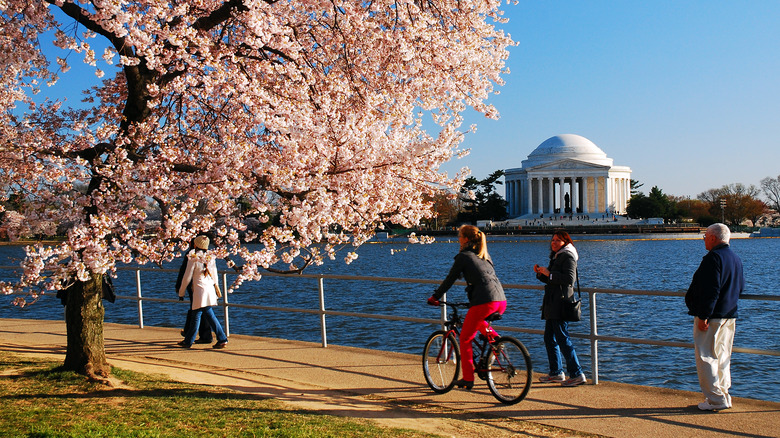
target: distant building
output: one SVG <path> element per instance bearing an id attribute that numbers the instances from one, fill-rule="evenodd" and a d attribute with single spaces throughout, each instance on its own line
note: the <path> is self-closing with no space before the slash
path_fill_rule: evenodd
<path id="1" fill-rule="evenodd" d="M 505 169 L 505 186 L 509 218 L 531 218 L 543 215 L 568 214 L 624 214 L 630 195 L 631 168 L 624 166 L 613 166 L 613 160 L 591 141 L 581 136 L 572 134 L 564 134 L 551 137 L 542 143 L 521 163 L 521 168 Z"/>

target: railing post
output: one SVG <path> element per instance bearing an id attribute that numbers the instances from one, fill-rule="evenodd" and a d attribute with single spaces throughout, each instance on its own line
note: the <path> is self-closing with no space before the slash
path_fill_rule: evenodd
<path id="1" fill-rule="evenodd" d="M 445 323 L 447 319 L 447 311 L 446 306 L 440 306 L 440 312 L 441 330 L 446 330 Z M 440 301 L 445 301 L 446 303 L 447 296 L 445 292 L 440 299 Z"/>
<path id="2" fill-rule="evenodd" d="M 589 302 L 590 306 L 590 330 L 591 352 L 592 381 L 594 385 L 597 385 L 599 381 L 598 364 L 598 338 L 597 317 L 596 294 L 594 291 L 590 296 Z"/>
<path id="3" fill-rule="evenodd" d="M 327 337 L 325 312 L 324 293 L 324 286 L 323 277 L 318 277 L 319 300 L 320 304 L 320 308 L 319 310 L 321 327 L 322 347 L 327 349 Z"/>
<path id="4" fill-rule="evenodd" d="M 140 270 L 136 269 L 136 283 L 137 297 L 138 299 L 137 304 L 138 308 L 139 328 L 144 328 L 143 316 L 142 293 L 141 285 Z"/>
<path id="5" fill-rule="evenodd" d="M 229 305 L 227 283 L 227 274 L 223 273 L 222 278 L 223 288 L 222 288 L 225 325 L 224 329 L 226 336 L 230 336 L 229 313 Z"/>

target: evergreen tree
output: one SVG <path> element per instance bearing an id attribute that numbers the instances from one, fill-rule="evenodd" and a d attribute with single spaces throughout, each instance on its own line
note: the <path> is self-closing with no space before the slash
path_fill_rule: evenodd
<path id="1" fill-rule="evenodd" d="M 460 191 L 464 196 L 463 202 L 464 206 L 463 210 L 458 216 L 459 222 L 467 222 L 474 223 L 478 220 L 503 220 L 507 218 L 507 212 L 506 208 L 508 203 L 496 192 L 495 186 L 503 183 L 499 179 L 505 175 L 502 170 L 497 170 L 492 173 L 486 178 L 482 180 L 478 180 L 474 177 L 470 177 L 466 179 Z"/>

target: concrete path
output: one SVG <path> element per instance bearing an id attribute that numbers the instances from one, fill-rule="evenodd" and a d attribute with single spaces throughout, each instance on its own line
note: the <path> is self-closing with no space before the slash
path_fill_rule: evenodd
<path id="1" fill-rule="evenodd" d="M 196 345 L 188 350 L 175 346 L 181 338 L 178 329 L 105 324 L 104 332 L 106 352 L 111 364 L 120 368 L 168 375 L 177 380 L 223 386 L 239 391 L 272 397 L 306 408 L 333 414 L 375 419 L 382 425 L 412 428 L 450 436 L 480 436 L 490 427 L 490 436 L 565 436 L 591 434 L 618 437 L 682 437 L 709 436 L 780 437 L 780 403 L 734 398 L 732 409 L 716 413 L 699 411 L 695 405 L 703 399 L 699 393 L 607 382 L 571 388 L 535 383 L 526 399 L 515 406 L 503 406 L 493 398 L 483 381 L 478 381 L 473 391 L 454 390 L 445 395 L 436 395 L 424 384 L 420 356 L 336 346 L 325 348 L 312 343 L 236 335 L 231 336 L 227 350 L 214 350 L 208 345 Z M 28 355 L 63 358 L 66 343 L 64 322 L 58 321 L 0 319 L 0 350 Z"/>

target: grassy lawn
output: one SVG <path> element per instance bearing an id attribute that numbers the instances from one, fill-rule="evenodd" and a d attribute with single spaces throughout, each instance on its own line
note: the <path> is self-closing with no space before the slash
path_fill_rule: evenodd
<path id="1" fill-rule="evenodd" d="M 319 414 L 290 407 L 278 401 L 213 387 L 179 383 L 160 377 L 141 374 L 114 368 L 112 373 L 126 385 L 121 388 L 111 388 L 85 381 L 83 376 L 57 370 L 59 362 L 34 360 L 0 352 L 0 437 L 225 437 L 430 437 L 430 435 L 408 430 L 384 428 L 369 422 Z"/>

